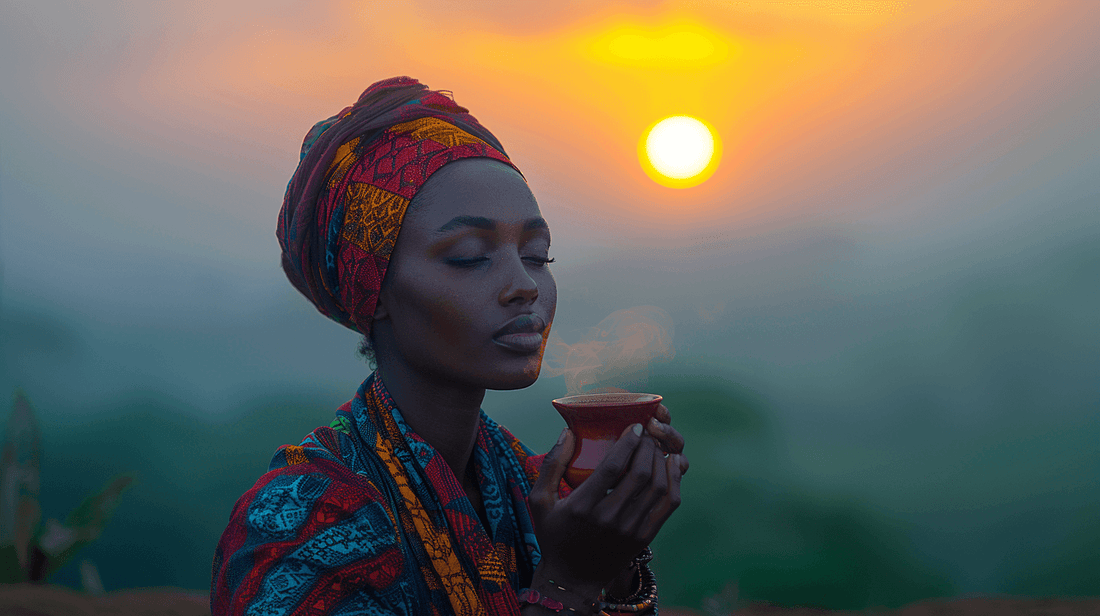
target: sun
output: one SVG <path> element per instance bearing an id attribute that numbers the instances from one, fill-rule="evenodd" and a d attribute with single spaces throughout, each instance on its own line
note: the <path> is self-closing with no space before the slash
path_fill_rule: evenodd
<path id="1" fill-rule="evenodd" d="M 638 148 L 639 159 L 644 170 L 656 183 L 673 188 L 687 188 L 700 184 L 712 175 L 720 157 L 720 141 L 711 127 L 706 123 L 694 117 L 685 115 L 674 115 L 662 119 L 650 126 L 642 135 Z"/>

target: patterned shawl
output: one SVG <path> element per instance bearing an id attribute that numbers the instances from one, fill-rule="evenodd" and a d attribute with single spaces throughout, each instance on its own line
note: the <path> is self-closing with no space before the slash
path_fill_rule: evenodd
<path id="1" fill-rule="evenodd" d="M 332 426 L 317 428 L 298 445 L 278 448 L 267 472 L 237 502 L 215 552 L 211 598 L 212 615 L 399 614 L 519 615 L 516 590 L 529 585 L 540 555 L 526 501 L 543 459 L 482 412 L 473 457 L 478 484 L 489 523 L 488 535 L 455 474 L 437 452 L 408 426 L 376 373 L 360 386 L 356 396 L 337 410 Z M 563 481 L 560 496 L 570 493 Z"/>

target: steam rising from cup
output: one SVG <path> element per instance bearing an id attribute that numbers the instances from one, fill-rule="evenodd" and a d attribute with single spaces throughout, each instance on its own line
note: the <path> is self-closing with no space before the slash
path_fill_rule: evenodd
<path id="1" fill-rule="evenodd" d="M 646 305 L 616 311 L 588 330 L 576 344 L 568 345 L 552 330 L 548 339 L 544 354 L 541 375 L 549 378 L 564 374 L 568 395 L 578 395 L 598 386 L 623 387 L 627 385 L 644 387 L 644 381 L 648 379 L 650 365 L 655 361 L 672 359 L 675 354 L 673 344 L 674 324 L 667 312 L 655 306 Z"/>

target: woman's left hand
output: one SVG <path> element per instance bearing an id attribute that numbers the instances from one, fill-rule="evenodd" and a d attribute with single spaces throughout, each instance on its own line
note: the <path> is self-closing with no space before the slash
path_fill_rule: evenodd
<path id="1" fill-rule="evenodd" d="M 671 426 L 671 415 L 667 408 L 662 403 L 658 408 L 654 418 L 646 426 L 646 433 L 654 437 L 659 447 L 666 455 L 679 454 L 680 458 L 680 473 L 682 477 L 687 472 L 689 465 L 688 459 L 683 453 L 685 442 L 684 438 L 676 429 Z M 635 568 L 632 563 L 608 586 L 608 590 L 615 596 L 623 596 L 633 590 L 631 585 L 635 577 Z"/>
<path id="2" fill-rule="evenodd" d="M 683 455 L 683 451 L 685 442 L 684 438 L 676 429 L 671 426 L 671 415 L 666 406 L 660 404 L 654 418 L 646 426 L 646 432 L 655 438 L 661 450 L 665 452 L 666 456 L 672 454 L 679 454 L 681 475 L 686 474 L 689 464 L 687 457 Z"/>

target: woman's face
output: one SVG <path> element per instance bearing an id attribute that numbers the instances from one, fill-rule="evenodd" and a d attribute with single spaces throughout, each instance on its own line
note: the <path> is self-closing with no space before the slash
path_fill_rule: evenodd
<path id="1" fill-rule="evenodd" d="M 556 306 L 556 284 L 547 264 L 551 235 L 532 193 L 520 175 L 505 164 L 486 158 L 467 158 L 447 164 L 431 176 L 406 215 L 381 289 L 374 324 L 374 345 L 382 370 L 391 369 L 391 362 L 434 379 L 481 388 L 505 390 L 523 388 L 535 382 Z M 498 335 L 510 324 L 527 333 Z"/>

